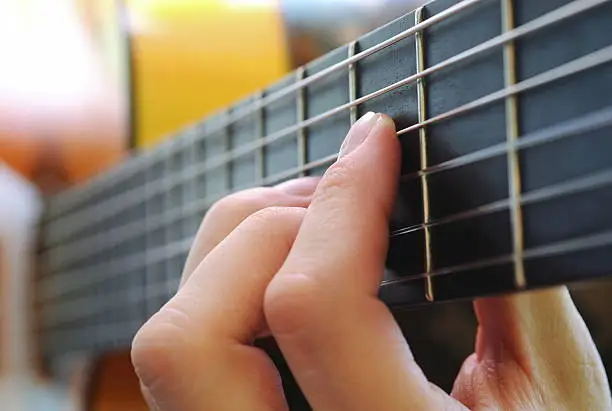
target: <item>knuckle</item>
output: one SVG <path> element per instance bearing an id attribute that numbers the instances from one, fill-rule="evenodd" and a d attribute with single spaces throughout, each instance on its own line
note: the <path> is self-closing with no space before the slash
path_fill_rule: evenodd
<path id="1" fill-rule="evenodd" d="M 301 217 L 305 209 L 297 207 L 270 206 L 259 210 L 252 215 L 254 221 L 259 221 L 266 223 L 281 224 L 287 222 L 292 222 Z"/>
<path id="2" fill-rule="evenodd" d="M 278 194 L 273 188 L 263 187 L 259 187 L 234 193 L 224 197 L 213 204 L 207 213 L 207 217 L 217 219 L 227 216 L 244 215 L 248 215 L 269 205 L 271 201 L 275 200 Z"/>
<path id="3" fill-rule="evenodd" d="M 171 382 L 184 378 L 189 371 L 189 358 L 194 356 L 193 346 L 188 337 L 188 319 L 185 314 L 178 310 L 169 308 L 164 308 L 148 320 L 138 331 L 133 340 L 130 354 L 134 369 L 142 384 L 148 388 L 153 389 L 160 385 L 166 385 Z M 206 347 L 199 346 L 196 354 L 201 358 L 206 358 Z"/>
<path id="4" fill-rule="evenodd" d="M 303 274 L 283 274 L 274 278 L 267 289 L 264 298 L 264 312 L 268 325 L 274 335 L 294 335 L 298 333 L 307 333 L 323 320 L 321 308 L 320 288 L 313 279 Z"/>
<path id="5" fill-rule="evenodd" d="M 317 197 L 327 197 L 332 196 L 339 192 L 346 192 L 354 185 L 356 177 L 358 179 L 357 166 L 354 160 L 347 157 L 348 158 L 343 158 L 341 162 L 337 162 L 328 168 L 317 189 Z"/>
<path id="6" fill-rule="evenodd" d="M 266 207 L 250 215 L 246 220 L 246 224 L 252 226 L 255 230 L 269 232 L 281 232 L 286 231 L 291 233 L 295 232 L 301 223 L 306 212 L 306 209 L 295 207 L 275 207 Z"/>

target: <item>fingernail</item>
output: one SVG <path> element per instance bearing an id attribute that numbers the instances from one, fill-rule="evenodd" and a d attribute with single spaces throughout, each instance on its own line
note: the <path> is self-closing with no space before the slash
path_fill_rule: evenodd
<path id="1" fill-rule="evenodd" d="M 368 112 L 357 121 L 351 128 L 341 146 L 338 158 L 340 158 L 348 154 L 354 150 L 364 142 L 380 116 L 372 112 Z"/>

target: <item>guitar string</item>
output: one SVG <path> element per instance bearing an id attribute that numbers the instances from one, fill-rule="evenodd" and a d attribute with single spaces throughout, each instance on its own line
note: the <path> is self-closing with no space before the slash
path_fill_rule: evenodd
<path id="1" fill-rule="evenodd" d="M 496 92 L 458 108 L 442 114 L 398 132 L 400 135 L 410 131 L 418 129 L 422 124 L 433 123 L 449 118 L 469 110 L 480 107 L 508 96 L 509 95 L 524 91 L 530 88 L 544 84 L 550 81 L 558 79 L 585 69 L 591 68 L 594 64 L 601 64 L 610 60 L 610 55 L 612 52 L 612 47 L 608 47 L 562 66 L 549 71 L 511 87 L 507 87 L 500 92 Z M 165 192 L 168 188 L 168 184 L 161 184 L 159 190 Z M 551 71 L 554 74 L 550 75 Z"/>
<path id="2" fill-rule="evenodd" d="M 474 1 L 464 1 L 428 19 L 421 24 L 408 29 L 352 57 L 337 63 L 318 73 L 316 73 L 300 82 L 295 83 L 257 102 L 257 104 L 244 109 L 243 113 L 229 120 L 229 122 L 212 131 L 212 134 L 221 131 L 230 124 L 243 118 L 248 114 L 260 109 L 292 92 L 304 87 L 315 81 L 320 79 L 340 69 L 345 68 L 356 62 L 398 42 L 441 21 L 458 13 L 463 10 L 476 4 L 484 0 L 476 0 Z M 569 5 L 558 8 L 554 11 L 565 9 L 569 6 L 575 7 L 579 6 L 584 7 L 572 12 L 575 14 L 608 1 L 609 0 L 602 0 L 588 4 L 583 0 L 579 0 Z M 166 144 L 171 145 L 173 141 L 168 141 L 161 144 Z"/>
<path id="3" fill-rule="evenodd" d="M 469 103 L 399 131 L 398 135 L 406 134 L 407 132 L 417 130 L 425 125 L 434 123 L 445 120 L 474 109 L 479 108 L 512 95 L 523 92 L 528 90 L 585 70 L 589 69 L 612 60 L 612 46 L 605 48 L 548 71 L 524 81 L 495 92 Z M 160 191 L 168 191 L 168 184 L 163 184 L 158 186 Z M 513 146 L 505 146 L 509 150 L 514 150 Z M 64 247 L 68 247 L 72 242 L 68 242 Z M 429 171 L 425 168 L 421 173 Z M 303 171 L 304 166 L 298 168 Z M 479 153 L 470 153 L 471 156 Z M 406 177 L 401 177 L 405 181 Z M 75 240 L 81 242 L 84 240 Z M 179 209 L 178 212 L 183 211 Z"/>
<path id="4" fill-rule="evenodd" d="M 547 143 L 551 143 L 557 140 L 597 130 L 608 126 L 612 126 L 612 108 L 608 108 L 586 116 L 565 123 L 560 125 L 556 125 L 544 130 L 520 138 L 518 141 L 510 143 L 504 142 L 452 160 L 447 161 L 443 166 L 429 172 L 436 173 L 458 167 L 461 165 L 472 164 L 506 154 L 509 147 L 515 150 L 522 150 Z M 416 225 L 395 230 L 391 233 L 391 237 L 398 236 L 420 229 L 423 225 Z M 443 219 L 443 221 L 454 222 L 464 214 L 460 213 Z M 410 175 L 414 177 L 420 172 L 415 172 Z M 471 213 L 478 209 L 468 211 Z M 524 193 L 523 196 L 528 195 L 528 193 Z M 489 206 L 498 203 L 491 203 Z"/>
<path id="5" fill-rule="evenodd" d="M 309 85 L 351 65 L 375 53 L 393 45 L 400 41 L 449 18 L 457 15 L 463 11 L 486 0 L 464 0 L 435 15 L 418 25 L 409 28 L 363 51 L 326 68 L 319 72 L 307 77 L 276 92 L 264 97 L 254 105 L 243 110 L 243 112 L 232 119 L 232 122 L 237 121 L 256 111 L 261 109 L 299 89 L 303 88 Z M 58 201 L 66 201 L 72 195 L 78 195 L 79 189 L 75 187 L 67 190 L 55 200 Z M 105 183 L 101 180 L 105 177 L 99 177 L 91 180 L 89 184 L 93 185 Z M 161 143 L 159 147 L 163 147 L 172 144 L 171 140 Z M 214 132 L 220 131 L 232 123 L 226 123 Z M 214 118 L 216 114 L 211 114 L 207 119 Z M 53 207 L 54 204 L 49 204 Z M 198 123 L 194 126 L 197 127 Z"/>
<path id="6" fill-rule="evenodd" d="M 127 275 L 139 269 L 141 265 L 145 267 L 152 266 L 158 263 L 167 261 L 188 251 L 192 240 L 189 238 L 137 254 L 92 266 L 84 269 L 67 272 L 72 274 L 69 287 L 55 280 L 56 287 L 46 287 L 47 291 L 55 288 L 55 292 L 51 295 L 47 294 L 43 296 L 43 301 L 50 300 L 80 289 L 86 288 L 100 281 L 118 276 Z M 612 168 L 585 176 L 547 186 L 521 195 L 521 206 L 538 203 L 586 191 L 594 190 L 609 186 L 612 182 Z M 442 219 L 428 223 L 432 227 L 472 218 L 504 210 L 510 206 L 507 198 Z M 402 235 L 422 229 L 423 224 L 401 232 Z M 89 273 L 89 275 L 78 275 L 79 271 Z M 612 120 L 608 119 L 609 124 L 612 124 Z M 149 254 L 153 258 L 148 258 Z"/>
<path id="7" fill-rule="evenodd" d="M 45 324 L 42 328 L 53 328 L 70 322 L 87 318 L 93 315 L 97 315 L 107 310 L 117 308 L 120 295 L 125 297 L 123 303 L 131 305 L 135 298 L 133 290 L 121 290 L 117 292 L 99 296 L 97 300 L 89 296 L 47 304 L 42 314 Z M 604 232 L 591 235 L 587 235 L 550 243 L 540 246 L 525 249 L 522 254 L 523 261 L 527 261 L 559 255 L 563 255 L 612 246 L 612 229 Z M 401 275 L 400 279 L 382 280 L 380 288 L 401 284 L 416 282 L 427 277 L 435 278 L 472 270 L 484 269 L 505 264 L 512 263 L 514 257 L 513 253 L 480 259 L 466 263 L 435 269 L 427 273 Z M 163 281 L 149 287 L 159 289 L 139 297 L 145 299 L 150 295 L 161 295 L 167 299 L 175 293 L 179 281 L 174 281 L 175 287 L 171 288 L 172 282 Z M 96 308 L 84 308 L 92 306 Z"/>
<path id="8" fill-rule="evenodd" d="M 190 171 L 186 173 L 195 177 L 210 170 L 220 167 L 245 155 L 252 153 L 252 151 L 267 145 L 283 137 L 288 136 L 300 129 L 309 126 L 341 112 L 353 105 L 357 105 L 384 94 L 398 87 L 409 84 L 445 68 L 489 50 L 521 36 L 528 34 L 575 15 L 578 9 L 582 11 L 610 0 L 595 0 L 590 3 L 575 2 L 530 22 L 516 29 L 516 33 L 509 31 L 482 44 L 457 55 L 422 72 L 395 83 L 347 104 L 339 106 L 320 115 L 278 131 L 261 140 L 240 147 L 232 151 L 216 157 L 213 161 L 207 161 L 203 164 L 192 166 Z M 97 205 L 104 211 L 96 214 L 98 219 L 111 215 L 123 207 L 123 198 L 131 199 L 131 202 L 136 202 L 141 199 L 133 193 L 141 190 L 137 189 L 124 193 L 118 197 L 107 200 L 112 205 L 102 204 Z M 78 221 L 79 214 L 67 216 Z M 89 223 L 88 219 L 84 218 L 80 220 Z M 72 233 L 80 228 L 76 227 L 72 229 Z M 91 209 L 82 211 L 92 213 Z M 75 227 L 66 223 L 64 226 Z"/>
<path id="9" fill-rule="evenodd" d="M 96 349 L 112 348 L 125 345 L 130 343 L 134 335 L 143 323 L 140 321 L 120 321 L 103 324 L 90 325 L 73 329 L 58 330 L 51 334 L 47 333 L 43 334 L 41 338 L 44 342 L 42 345 L 43 352 L 47 354 L 59 354 L 64 353 L 71 347 L 78 351 L 83 348 L 93 348 L 94 342 Z M 131 330 L 127 336 L 126 330 Z M 73 343 L 78 342 L 76 346 Z"/>
<path id="10" fill-rule="evenodd" d="M 588 247 L 599 247 L 609 245 L 612 241 L 612 233 L 606 233 L 595 236 L 591 236 L 573 240 L 566 241 L 561 243 L 557 243 L 539 248 L 530 252 L 527 249 L 525 253 L 525 258 L 533 258 L 550 255 L 553 255 L 565 252 L 569 252 L 581 249 L 588 249 Z M 492 265 L 496 263 L 502 263 L 511 261 L 508 256 L 501 256 L 480 262 L 481 265 Z M 445 275 L 455 271 L 447 268 L 445 272 L 444 270 L 439 270 L 437 275 Z M 391 285 L 397 282 L 393 280 L 380 285 Z M 469 269 L 458 265 L 454 270 Z M 399 281 L 411 281 L 407 278 L 406 279 L 402 279 Z"/>
<path id="11" fill-rule="evenodd" d="M 585 70 L 612 60 L 612 46 L 610 46 L 554 69 L 550 70 L 532 78 L 505 88 L 501 91 L 495 92 L 473 102 L 471 102 L 445 113 L 399 131 L 398 135 L 404 134 L 418 129 L 424 125 L 442 121 L 447 119 L 502 99 L 510 95 L 513 95 L 567 76 Z M 168 191 L 168 184 L 161 184 L 159 190 Z"/>
<path id="12" fill-rule="evenodd" d="M 612 124 L 612 108 L 608 108 L 559 124 L 523 136 L 515 142 L 511 143 L 504 142 L 431 166 L 427 169 L 405 174 L 400 181 L 407 182 L 418 178 L 422 175 L 433 174 L 472 164 L 506 154 L 510 150 L 521 150 L 547 143 L 551 143 L 559 139 L 605 127 Z M 76 244 L 70 244 L 65 247 L 77 258 L 70 259 L 68 255 L 62 256 L 61 248 L 55 249 L 55 255 L 63 262 L 64 266 L 72 264 L 98 252 L 105 247 L 112 247 L 129 239 L 172 223 L 177 219 L 188 217 L 189 212 L 205 208 L 223 195 L 217 197 L 208 198 L 206 203 L 192 211 L 184 207 L 178 212 L 166 213 L 166 218 L 159 217 L 154 219 L 155 223 L 144 227 L 141 221 L 136 221 L 110 231 L 99 233 Z M 391 236 L 400 235 L 418 229 L 422 226 L 418 225 L 399 229 L 391 233 Z M 320 166 L 335 160 L 337 154 L 333 154 L 318 162 L 308 164 L 312 167 Z M 288 178 L 300 172 L 297 167 L 283 174 L 279 179 Z M 101 241 L 98 247 L 94 246 L 97 240 Z"/>
<path id="13" fill-rule="evenodd" d="M 599 248 L 612 246 L 612 229 L 601 233 L 579 237 L 547 244 L 542 246 L 528 248 L 523 251 L 523 261 L 549 257 L 557 255 L 565 255 L 582 251 L 588 251 Z M 416 275 L 407 275 L 400 278 L 385 281 L 381 282 L 381 287 L 415 281 L 429 276 L 436 277 L 472 270 L 482 269 L 501 265 L 505 263 L 512 263 L 515 254 L 507 254 L 478 260 L 478 261 L 461 264 L 435 270 L 430 273 L 423 273 Z"/>
<path id="14" fill-rule="evenodd" d="M 558 124 L 536 132 L 522 136 L 517 142 L 513 143 L 513 149 L 520 150 L 556 141 L 565 138 L 597 130 L 612 125 L 612 108 L 609 108 Z M 434 173 L 492 158 L 506 154 L 509 144 L 504 142 L 451 160 L 434 167 L 429 173 Z M 430 227 L 456 222 L 469 218 L 473 218 L 500 210 L 507 206 L 507 198 L 492 203 L 429 222 Z M 571 194 L 578 191 L 581 186 L 585 189 L 592 188 L 592 177 L 587 177 L 586 181 L 580 178 L 576 184 L 567 181 L 564 189 L 557 189 L 553 186 L 549 186 L 539 189 L 539 197 L 527 192 L 523 198 L 523 203 L 531 202 L 530 198 L 535 198 L 549 199 L 555 192 Z M 86 279 L 86 276 L 77 274 L 84 269 L 64 270 L 59 276 L 74 278 L 68 284 L 67 290 L 78 288 L 80 283 L 78 279 Z M 389 234 L 392 238 L 423 229 L 427 225 L 420 224 L 395 230 Z M 50 297 L 54 296 L 53 287 L 48 286 L 53 283 L 54 277 L 43 278 L 43 289 L 51 293 Z M 177 241 L 185 247 L 189 248 L 192 237 Z M 108 239 L 104 242 L 108 245 L 113 246 L 119 243 Z M 408 177 L 417 178 L 420 172 L 416 172 L 406 176 Z M 120 264 L 126 264 L 129 270 L 129 264 L 119 257 Z M 152 253 L 157 256 L 164 255 L 158 251 Z M 95 269 L 96 265 L 88 268 Z M 594 181 L 601 182 L 601 178 Z M 143 225 L 138 223 L 139 228 Z"/>
<path id="15" fill-rule="evenodd" d="M 311 126 L 332 116 L 387 93 L 399 87 L 408 85 L 437 72 L 469 59 L 473 58 L 516 39 L 540 30 L 590 9 L 610 1 L 611 0 L 577 0 L 540 17 L 467 50 L 429 68 L 353 101 L 336 107 L 321 114 L 273 133 L 260 140 L 244 145 L 198 165 L 192 165 L 186 174 L 196 177 L 208 171 L 222 166 L 254 151 L 292 134 L 303 128 Z M 64 227 L 72 227 L 60 240 L 82 228 L 77 223 L 67 224 L 73 220 L 78 221 L 82 214 L 86 215 L 96 213 L 90 218 L 81 218 L 81 224 L 86 226 L 115 213 L 120 209 L 124 208 L 126 201 L 121 201 L 125 198 L 129 199 L 128 204 L 142 200 L 134 194 L 143 190 L 137 188 L 107 200 L 96 207 L 102 211 L 97 213 L 91 209 L 79 211 L 71 215 L 60 218 L 54 221 Z M 432 123 L 432 119 L 413 126 L 400 131 L 399 135 Z"/>

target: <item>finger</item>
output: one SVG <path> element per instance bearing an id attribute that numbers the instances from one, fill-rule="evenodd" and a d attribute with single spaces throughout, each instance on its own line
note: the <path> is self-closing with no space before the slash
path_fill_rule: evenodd
<path id="1" fill-rule="evenodd" d="M 479 324 L 479 330 L 476 349 L 476 363 L 486 363 L 488 367 L 510 367 L 515 364 L 533 385 L 538 386 L 547 398 L 547 404 L 558 400 L 566 406 L 575 404 L 568 409 L 601 409 L 601 404 L 605 403 L 608 407 L 612 407 L 609 398 L 601 398 L 601 393 L 609 393 L 608 384 L 602 362 L 588 329 L 572 300 L 566 286 L 507 296 L 480 299 L 475 302 L 475 309 Z M 585 404 L 585 398 L 591 398 L 594 402 L 592 407 Z"/>
<path id="2" fill-rule="evenodd" d="M 305 212 L 304 208 L 267 208 L 248 217 L 200 263 L 190 278 L 174 297 L 143 326 L 133 341 L 132 358 L 137 374 L 160 410 L 225 410 L 230 411 L 259 410 L 274 411 L 286 409 L 279 378 L 273 364 L 264 352 L 250 345 L 263 318 L 262 308 L 264 292 L 270 280 L 282 264 L 292 244 Z"/>
<path id="3" fill-rule="evenodd" d="M 273 206 L 294 207 L 307 207 L 319 179 L 314 177 L 306 177 L 287 181 L 274 187 L 260 187 L 238 192 L 224 198 L 211 207 L 204 219 L 197 233 L 184 267 L 180 284 L 184 283 L 204 257 L 246 218 L 252 214 L 262 209 Z"/>
<path id="4" fill-rule="evenodd" d="M 149 410 L 154 411 L 161 411 L 159 407 L 157 405 L 154 398 L 152 397 L 147 388 L 144 384 L 140 383 L 140 388 L 143 398 L 144 399 L 146 404 L 149 408 Z"/>
<path id="5" fill-rule="evenodd" d="M 413 357 L 399 329 L 387 307 L 376 297 L 382 276 L 388 241 L 388 221 L 394 199 L 399 172 L 400 150 L 392 121 L 386 116 L 367 114 L 351 129 L 341 150 L 341 157 L 324 175 L 318 186 L 292 249 L 285 263 L 268 288 L 265 298 L 265 313 L 269 326 L 297 380 L 315 410 L 355 411 L 380 409 L 389 410 L 438 410 L 440 394 L 432 389 Z"/>

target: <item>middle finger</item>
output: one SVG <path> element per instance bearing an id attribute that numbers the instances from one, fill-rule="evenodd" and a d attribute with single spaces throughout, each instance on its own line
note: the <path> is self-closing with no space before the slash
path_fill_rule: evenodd
<path id="1" fill-rule="evenodd" d="M 265 208 L 276 206 L 285 207 L 308 207 L 313 193 L 319 180 L 317 177 L 305 177 L 287 181 L 273 187 L 259 187 L 241 191 L 230 195 L 215 203 L 208 212 L 199 228 L 185 264 L 181 278 L 180 285 L 184 284 L 198 265 L 206 256 L 216 246 L 226 237 L 244 220 L 249 216 Z"/>

